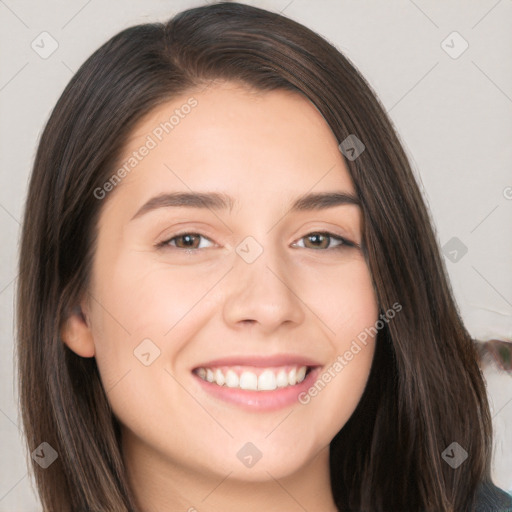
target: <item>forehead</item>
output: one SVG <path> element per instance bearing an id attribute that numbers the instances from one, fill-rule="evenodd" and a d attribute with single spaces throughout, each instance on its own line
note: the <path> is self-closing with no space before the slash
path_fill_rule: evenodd
<path id="1" fill-rule="evenodd" d="M 235 83 L 222 83 L 199 90 L 191 90 L 156 108 L 143 118 L 129 136 L 116 169 L 124 166 L 126 170 L 121 185 L 132 190 L 138 196 L 144 196 L 166 187 L 181 190 L 220 190 L 227 185 L 241 194 L 246 193 L 251 197 L 288 197 L 295 188 L 298 195 L 316 187 L 323 189 L 342 189 L 353 194 L 352 182 L 339 149 L 337 140 L 324 118 L 312 103 L 300 93 L 286 90 L 254 91 Z"/>

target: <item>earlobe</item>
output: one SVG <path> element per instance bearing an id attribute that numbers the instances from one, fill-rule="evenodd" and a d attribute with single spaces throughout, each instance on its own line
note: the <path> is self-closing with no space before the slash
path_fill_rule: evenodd
<path id="1" fill-rule="evenodd" d="M 85 315 L 79 305 L 77 306 L 66 319 L 63 324 L 60 332 L 62 341 L 74 352 L 78 355 L 85 358 L 94 357 L 95 351 L 94 342 L 89 322 L 86 313 Z"/>

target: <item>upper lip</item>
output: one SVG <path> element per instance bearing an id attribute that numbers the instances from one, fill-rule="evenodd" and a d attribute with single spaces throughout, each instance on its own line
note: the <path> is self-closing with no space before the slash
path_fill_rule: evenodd
<path id="1" fill-rule="evenodd" d="M 317 367 L 321 365 L 320 363 L 310 358 L 293 354 L 277 354 L 272 356 L 252 355 L 243 355 L 233 356 L 212 360 L 199 364 L 194 368 L 203 368 L 225 366 L 242 366 L 265 367 L 274 367 L 292 365 Z"/>

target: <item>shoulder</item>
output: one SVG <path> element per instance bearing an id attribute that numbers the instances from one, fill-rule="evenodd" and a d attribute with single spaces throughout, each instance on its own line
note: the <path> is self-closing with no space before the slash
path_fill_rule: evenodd
<path id="1" fill-rule="evenodd" d="M 496 486 L 491 482 L 482 482 L 478 488 L 476 501 L 475 512 L 512 512 L 512 496 Z"/>

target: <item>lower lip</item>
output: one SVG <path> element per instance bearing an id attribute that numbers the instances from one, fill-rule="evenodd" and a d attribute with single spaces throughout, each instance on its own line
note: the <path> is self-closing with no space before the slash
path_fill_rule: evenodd
<path id="1" fill-rule="evenodd" d="M 298 397 L 300 394 L 306 392 L 314 383 L 322 367 L 316 367 L 309 372 L 301 383 L 294 385 L 267 391 L 259 391 L 245 390 L 238 388 L 231 388 L 206 381 L 193 373 L 193 376 L 197 379 L 204 390 L 209 394 L 214 397 L 248 410 L 257 411 L 271 411 L 281 409 L 299 402 Z"/>

